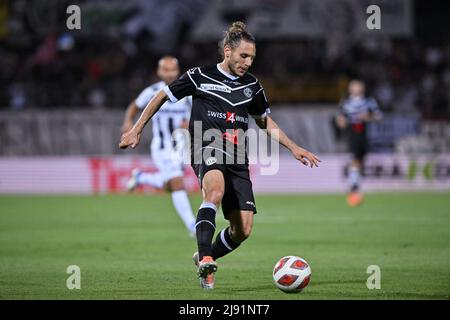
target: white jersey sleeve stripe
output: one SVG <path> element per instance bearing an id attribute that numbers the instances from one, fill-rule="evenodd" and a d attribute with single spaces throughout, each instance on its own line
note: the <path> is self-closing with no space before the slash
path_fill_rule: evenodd
<path id="1" fill-rule="evenodd" d="M 173 94 L 167 85 L 163 88 L 163 89 L 166 94 L 169 98 L 169 99 L 172 103 L 176 103 L 178 100 Z"/>

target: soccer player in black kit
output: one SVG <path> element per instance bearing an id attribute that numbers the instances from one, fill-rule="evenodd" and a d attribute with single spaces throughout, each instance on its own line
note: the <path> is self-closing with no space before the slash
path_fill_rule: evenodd
<path id="1" fill-rule="evenodd" d="M 362 171 L 364 163 L 364 159 L 368 151 L 369 143 L 367 135 L 367 123 L 380 120 L 382 118 L 382 114 L 376 101 L 374 98 L 365 96 L 365 84 L 360 80 L 353 80 L 349 82 L 348 90 L 349 96 L 340 104 L 340 111 L 336 118 L 336 123 L 339 128 L 347 131 L 348 139 L 348 148 L 353 157 L 348 172 L 349 183 L 350 187 L 347 197 L 347 203 L 351 206 L 356 206 L 362 203 L 363 198 L 360 189 Z"/>
<path id="2" fill-rule="evenodd" d="M 196 222 L 196 231 L 198 250 L 193 257 L 198 270 L 201 287 L 205 289 L 212 289 L 214 285 L 214 274 L 217 270 L 216 260 L 236 249 L 251 233 L 256 207 L 249 175 L 247 154 L 243 145 L 250 115 L 254 118 L 258 126 L 266 131 L 268 135 L 290 150 L 293 156 L 303 164 L 317 167 L 320 160 L 312 153 L 300 147 L 291 140 L 286 135 L 270 117 L 270 108 L 261 85 L 253 75 L 247 72 L 252 64 L 256 54 L 255 38 L 245 28 L 245 24 L 241 22 L 234 22 L 227 32 L 220 44 L 224 60 L 216 65 L 192 68 L 157 94 L 149 103 L 131 130 L 121 136 L 120 148 L 135 147 L 139 142 L 141 133 L 145 125 L 167 99 L 174 102 L 192 94 L 193 101 L 189 129 L 191 140 L 191 164 L 199 179 L 202 192 L 203 201 L 198 211 Z M 229 220 L 229 226 L 218 233 L 214 242 L 216 211 L 221 204 L 225 219 Z"/>

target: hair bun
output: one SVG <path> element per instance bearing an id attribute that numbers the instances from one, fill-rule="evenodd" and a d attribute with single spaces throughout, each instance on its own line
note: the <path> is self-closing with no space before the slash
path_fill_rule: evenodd
<path id="1" fill-rule="evenodd" d="M 246 27 L 245 23 L 244 23 L 240 21 L 236 21 L 235 23 L 234 21 L 229 29 L 229 33 L 237 33 L 244 32 Z"/>
<path id="2" fill-rule="evenodd" d="M 240 21 L 236 21 L 231 24 L 228 30 L 224 32 L 224 37 L 219 43 L 219 53 L 223 56 L 224 49 L 226 45 L 227 46 L 232 49 L 234 49 L 239 45 L 241 40 L 243 40 L 251 43 L 256 44 L 256 41 L 253 35 L 246 31 L 246 24 Z"/>

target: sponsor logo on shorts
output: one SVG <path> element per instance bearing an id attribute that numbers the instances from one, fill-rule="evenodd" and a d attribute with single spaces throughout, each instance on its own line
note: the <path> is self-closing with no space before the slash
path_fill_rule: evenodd
<path id="1" fill-rule="evenodd" d="M 246 201 L 246 204 L 251 205 L 252 207 L 256 207 L 255 206 L 254 202 L 250 201 Z"/>
<path id="2" fill-rule="evenodd" d="M 209 158 L 205 160 L 205 164 L 208 166 L 215 164 L 217 161 L 218 160 L 214 157 L 209 157 Z"/>

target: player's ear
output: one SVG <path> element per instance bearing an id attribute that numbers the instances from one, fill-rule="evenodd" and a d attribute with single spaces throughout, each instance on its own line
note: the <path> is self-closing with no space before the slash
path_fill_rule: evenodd
<path id="1" fill-rule="evenodd" d="M 228 58 L 226 59 L 230 58 L 232 49 L 231 48 L 230 46 L 226 45 L 224 47 L 224 58 Z"/>

